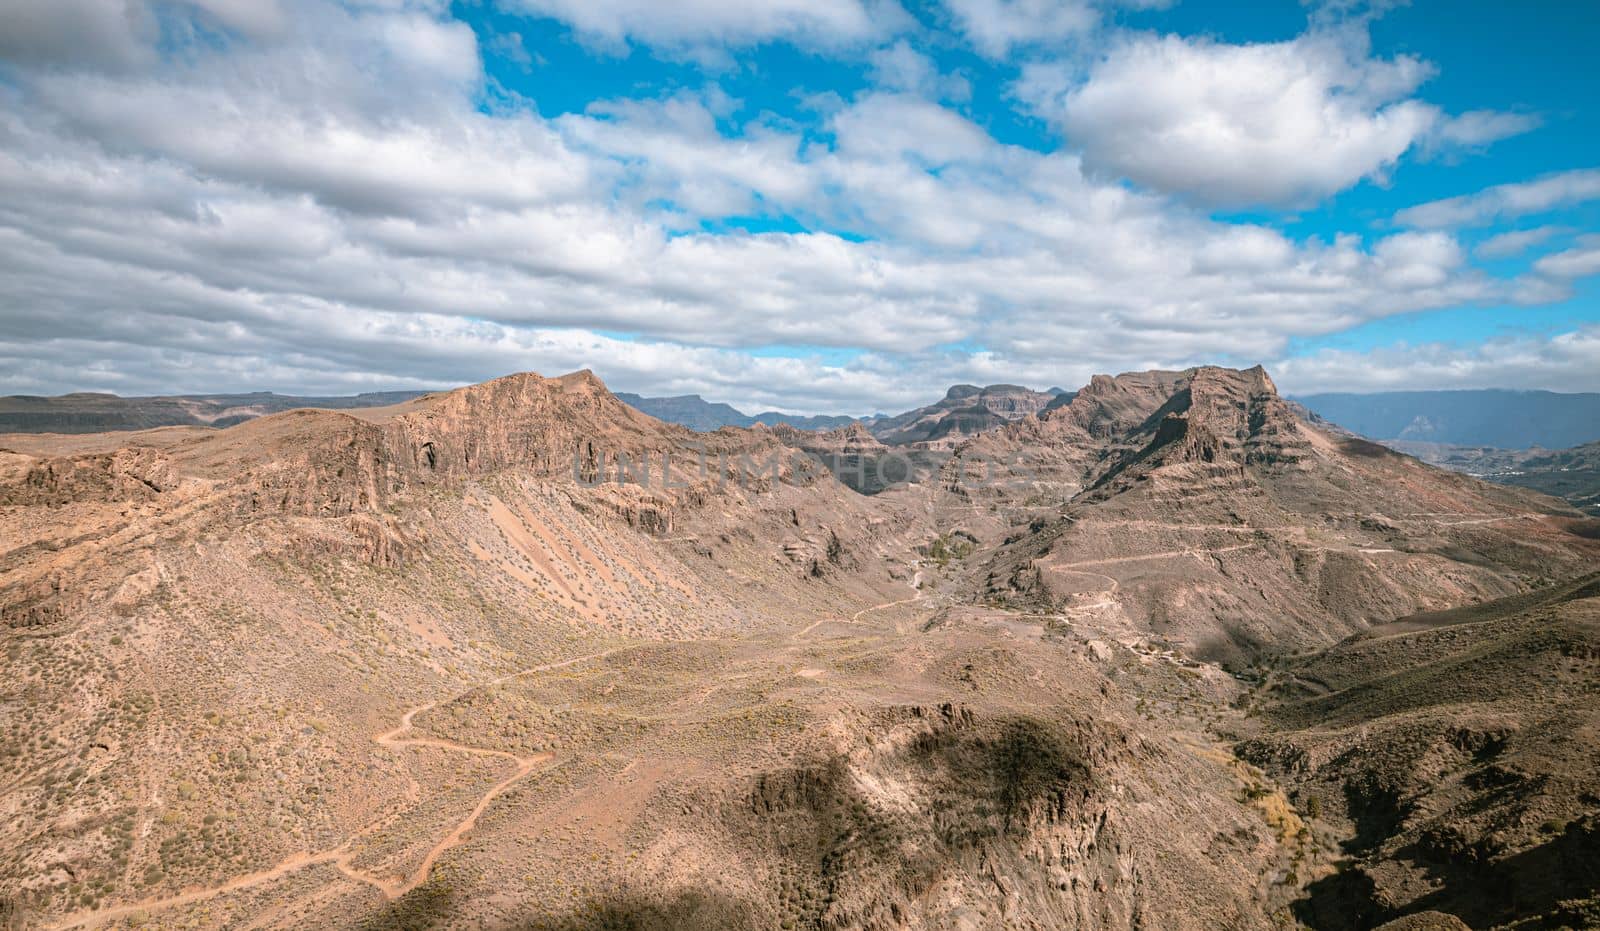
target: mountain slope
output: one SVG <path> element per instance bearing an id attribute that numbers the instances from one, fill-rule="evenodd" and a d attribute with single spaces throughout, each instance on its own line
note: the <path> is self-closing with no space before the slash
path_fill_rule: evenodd
<path id="1" fill-rule="evenodd" d="M 781 425 L 698 433 L 629 408 L 591 374 L 514 376 L 377 409 L 281 412 L 225 429 L 188 426 L 117 434 L 0 437 L 0 633 L 11 674 L 0 689 L 0 915 L 46 926 L 726 928 L 1272 928 L 1302 898 L 1339 826 L 1312 828 L 1272 775 L 1232 754 L 1238 737 L 1294 736 L 1289 717 L 1251 733 L 1239 709 L 1247 687 L 1213 659 L 1256 677 L 1416 606 L 1445 608 L 1521 590 L 1595 562 L 1596 534 L 1557 501 L 1440 472 L 1371 444 L 1304 425 L 1262 372 L 1207 369 L 1098 378 L 1065 402 L 959 442 L 933 479 L 856 493 L 829 474 L 841 464 L 906 455 L 857 426 L 822 434 Z M 980 455 L 1011 456 L 990 475 L 975 466 Z"/>
<path id="2" fill-rule="evenodd" d="M 1497 483 L 1527 488 L 1561 498 L 1592 516 L 1600 516 L 1600 441 L 1561 450 L 1548 450 L 1540 448 L 1513 450 L 1479 446 L 1458 446 L 1390 440 L 1386 445 L 1435 465 Z"/>
<path id="3" fill-rule="evenodd" d="M 1284 733 L 1248 739 L 1241 748 L 1245 756 L 1292 781 L 1300 798 L 1317 797 L 1330 822 L 1350 825 L 1350 867 L 1315 881 L 1297 908 L 1320 928 L 1360 928 L 1420 908 L 1442 910 L 1481 928 L 1521 919 L 1531 927 L 1588 926 L 1582 916 L 1600 910 L 1600 778 L 1600 760 L 1593 737 L 1600 722 L 1593 700 L 1600 664 L 1600 576 L 1593 575 L 1506 600 L 1406 619 L 1367 631 L 1318 654 L 1296 660 L 1272 677 L 1260 701 L 1261 721 Z"/>
<path id="4" fill-rule="evenodd" d="M 427 864 L 454 845 L 448 819 L 471 811 L 474 786 L 487 807 L 509 765 L 525 778 L 553 747 L 593 741 L 616 726 L 603 716 L 534 714 L 516 735 L 527 749 L 475 752 L 469 740 L 427 735 L 443 724 L 428 714 L 388 736 L 409 695 L 438 704 L 481 683 L 619 647 L 775 627 L 881 600 L 904 585 L 887 577 L 878 553 L 908 527 L 822 473 L 799 470 L 765 432 L 701 437 L 623 406 L 588 372 L 551 380 L 524 374 L 360 414 L 295 410 L 227 428 L 105 436 L 102 449 L 61 456 L 0 453 L 0 607 L 8 659 L 30 670 L 0 686 L 0 714 L 8 726 L 1 782 L 7 812 L 0 872 L 6 899 L 56 918 L 111 902 L 182 902 L 187 888 L 272 888 L 279 873 L 299 883 L 336 868 L 332 915 L 311 924 L 348 924 L 433 875 Z M 673 484 L 617 482 L 617 457 L 682 452 L 683 461 L 707 449 L 774 463 L 758 472 L 680 470 Z"/>
<path id="5" fill-rule="evenodd" d="M 1132 699 L 1110 698 L 1092 661 L 1038 640 L 1013 643 L 985 623 L 927 638 L 900 628 L 924 596 L 912 554 L 931 531 L 892 499 L 863 497 L 799 463 L 731 474 L 718 454 L 712 473 L 675 484 L 598 481 L 617 455 L 704 451 L 740 458 L 787 452 L 772 429 L 698 436 L 622 406 L 587 372 L 556 379 L 520 375 L 357 415 L 309 410 L 269 416 L 226 430 L 168 430 L 86 440 L 63 456 L 8 452 L 0 463 L 0 522 L 13 546 L 0 560 L 7 657 L 30 671 L 0 685 L 5 734 L 0 800 L 8 811 L 0 867 L 8 917 L 66 926 L 158 922 L 287 927 L 466 923 L 708 927 L 1026 921 L 1044 926 L 1123 927 L 1139 914 L 1173 927 L 1267 927 L 1264 889 L 1283 855 L 1272 829 L 1233 800 L 1239 779 L 1223 760 L 1193 754 L 1165 733 L 1136 737 Z M 1018 668 L 1039 669 L 1028 705 L 1016 704 Z M 1179 816 L 1225 843 L 1165 830 Z"/>
<path id="6" fill-rule="evenodd" d="M 1243 664 L 1267 652 L 1329 643 L 1365 626 L 1421 610 L 1515 593 L 1538 579 L 1560 578 L 1579 571 L 1596 550 L 1575 530 L 1574 513 L 1550 499 L 1437 470 L 1363 440 L 1325 433 L 1298 419 L 1261 370 L 1203 369 L 1096 380 L 1070 403 L 1027 423 L 978 438 L 957 453 L 964 459 L 1026 457 L 1025 479 L 1000 500 L 1036 501 L 1039 488 L 1072 494 L 1055 513 L 1045 510 L 997 550 L 987 567 L 986 597 L 1070 616 L 1092 604 L 1101 624 L 1162 635 L 1193 655 Z"/>

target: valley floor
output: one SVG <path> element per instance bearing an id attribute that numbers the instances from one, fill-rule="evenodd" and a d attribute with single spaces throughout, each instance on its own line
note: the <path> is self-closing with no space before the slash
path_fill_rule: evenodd
<path id="1" fill-rule="evenodd" d="M 914 574 L 911 592 L 783 631 L 680 641 L 597 642 L 594 649 L 498 675 L 462 692 L 410 704 L 367 739 L 391 752 L 405 785 L 381 818 L 331 846 L 295 852 L 273 866 L 168 894 L 62 915 L 50 927 L 296 927 L 328 925 L 542 927 L 710 927 L 753 904 L 784 927 L 829 926 L 849 909 L 872 906 L 852 884 L 876 880 L 817 872 L 814 892 L 800 892 L 809 853 L 770 848 L 760 818 L 728 814 L 756 784 L 821 760 L 855 761 L 919 716 L 1050 722 L 1051 716 L 1147 745 L 1160 763 L 1111 759 L 1094 775 L 1177 815 L 1184 805 L 1141 769 L 1168 768 L 1209 800 L 1198 807 L 1239 839 L 1223 880 L 1245 892 L 1217 909 L 1258 908 L 1257 925 L 1289 902 L 1291 870 L 1317 870 L 1328 855 L 1316 830 L 1307 833 L 1293 808 L 1260 772 L 1236 761 L 1216 730 L 1238 714 L 1231 704 L 1243 688 L 1231 675 L 1122 630 L 1108 601 L 1050 617 L 958 606 L 939 591 L 952 574 L 931 566 Z M 893 893 L 940 915 L 931 925 L 998 927 L 1037 908 L 1027 901 L 1028 868 L 983 879 L 1001 889 L 918 888 L 915 878 Z M 912 813 L 926 801 L 910 797 L 928 763 L 879 762 L 813 804 L 828 817 Z M 532 752 L 506 731 L 530 704 L 563 705 L 591 718 L 591 732 L 556 750 Z M 1205 851 L 1135 819 L 1118 844 L 1151 844 L 1172 856 L 1201 858 Z M 1142 892 L 1114 889 L 1121 867 L 1111 870 L 1110 910 L 1133 910 Z M 981 762 L 956 778 L 984 781 L 991 766 Z M 981 832 L 996 813 L 984 811 L 963 829 Z M 823 848 L 848 842 L 849 829 L 817 841 Z M 480 763 L 463 773 L 448 757 Z M 894 874 L 893 854 L 876 867 Z"/>

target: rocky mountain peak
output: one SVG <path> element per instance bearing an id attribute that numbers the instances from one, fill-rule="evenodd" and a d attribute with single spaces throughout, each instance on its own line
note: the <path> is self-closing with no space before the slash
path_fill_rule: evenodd
<path id="1" fill-rule="evenodd" d="M 1037 414 L 1045 409 L 1055 396 L 1016 385 L 998 384 L 982 387 L 965 384 L 950 387 L 942 400 L 934 404 L 870 423 L 869 430 L 881 441 L 890 445 L 933 444 L 951 446 L 973 436 Z"/>

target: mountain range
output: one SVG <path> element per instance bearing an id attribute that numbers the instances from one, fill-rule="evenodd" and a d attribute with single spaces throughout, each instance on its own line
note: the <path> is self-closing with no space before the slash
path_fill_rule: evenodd
<path id="1" fill-rule="evenodd" d="M 1571 447 L 1600 439 L 1600 394 L 1566 394 L 1544 391 L 1464 390 L 1297 395 L 1292 399 L 1323 419 L 1373 440 L 1514 449 Z M 841 415 L 794 415 L 771 411 L 748 415 L 725 403 L 707 401 L 697 394 L 658 398 L 618 392 L 618 399 L 659 419 L 705 433 L 724 427 L 787 424 L 801 430 L 828 431 L 859 421 L 887 445 L 903 445 L 971 435 L 1045 408 L 1070 402 L 1073 393 L 1055 387 L 1041 392 L 1015 385 L 962 385 L 951 386 L 942 400 L 898 414 L 858 418 Z M 133 397 L 91 392 L 50 397 L 16 395 L 0 398 L 0 431 L 76 433 L 186 425 L 226 426 L 265 414 L 298 408 L 342 409 L 388 405 L 419 396 L 418 391 L 386 391 L 347 396 L 293 396 L 265 392 Z"/>
<path id="2" fill-rule="evenodd" d="M 871 433 L 887 445 L 906 445 L 916 443 L 950 445 L 982 432 L 1042 411 L 1064 393 L 1059 389 L 1041 392 L 1014 385 L 1001 384 L 984 387 L 963 384 L 951 387 L 941 401 L 894 416 L 878 419 L 866 425 Z"/>
<path id="3" fill-rule="evenodd" d="M 1600 393 L 1568 393 L 1487 389 L 1479 390 L 1375 392 L 1298 395 L 1294 398 L 1318 415 L 1371 439 L 1516 449 L 1539 447 L 1550 449 L 1570 447 L 1600 439 Z"/>
<path id="4" fill-rule="evenodd" d="M 103 393 L 80 393 L 49 397 L 19 395 L 0 397 L 0 432 L 92 433 L 117 430 L 138 430 L 165 426 L 198 425 L 225 427 L 267 414 L 299 408 L 321 408 L 338 409 L 383 406 L 407 400 L 421 393 L 412 391 L 386 391 L 339 397 L 278 395 L 270 392 L 224 394 L 126 397 Z"/>
<path id="5" fill-rule="evenodd" d="M 828 430 L 840 428 L 855 422 L 856 418 L 832 415 L 791 415 L 770 411 L 749 416 L 724 403 L 706 401 L 697 394 L 668 397 L 643 397 L 639 395 L 619 392 L 616 396 L 625 403 L 663 421 L 679 424 L 701 432 L 709 432 L 728 426 L 747 428 L 759 424 L 787 424 L 801 430 Z"/>
<path id="6" fill-rule="evenodd" d="M 226 427 L 188 424 L 119 432 L 0 434 L 0 633 L 11 674 L 0 680 L 0 914 L 23 926 L 719 928 L 1342 928 L 1576 927 L 1600 913 L 1600 808 L 1594 692 L 1600 685 L 1600 524 L 1559 499 L 1438 468 L 1327 424 L 1280 396 L 1266 371 L 1203 367 L 1096 377 L 1074 393 L 962 387 L 881 439 L 860 422 L 823 432 L 766 424 L 698 433 L 626 405 L 593 374 L 519 375 L 379 406 L 273 412 Z M 847 480 L 903 461 L 914 481 Z"/>

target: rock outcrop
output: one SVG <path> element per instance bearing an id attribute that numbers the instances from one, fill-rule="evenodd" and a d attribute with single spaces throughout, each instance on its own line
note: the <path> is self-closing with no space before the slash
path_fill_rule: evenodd
<path id="1" fill-rule="evenodd" d="M 869 428 L 873 435 L 888 445 L 899 446 L 916 445 L 947 448 L 967 438 L 1035 414 L 1044 409 L 1056 396 L 1013 385 L 993 385 L 981 388 L 973 385 L 958 385 L 950 388 L 942 401 L 898 415 L 873 421 Z"/>

